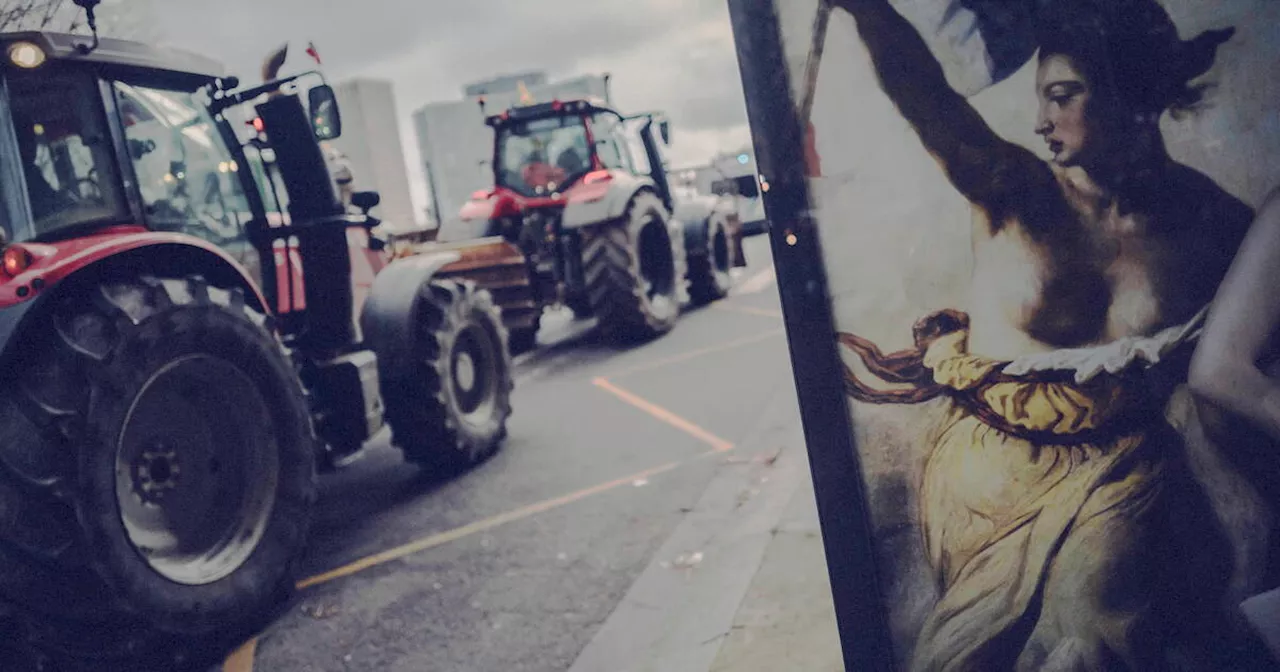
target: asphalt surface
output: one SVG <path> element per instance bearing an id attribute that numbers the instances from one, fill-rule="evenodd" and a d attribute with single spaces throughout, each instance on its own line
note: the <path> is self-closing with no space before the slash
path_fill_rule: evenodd
<path id="1" fill-rule="evenodd" d="M 749 267 L 738 274 L 734 294 L 709 307 L 690 310 L 665 338 L 625 350 L 600 341 L 590 323 L 554 316 L 545 321 L 539 349 L 517 359 L 510 437 L 493 460 L 443 483 L 425 477 L 380 436 L 359 461 L 323 478 L 320 509 L 297 600 L 290 612 L 224 666 L 225 670 L 315 671 L 378 670 L 394 672 L 522 670 L 563 671 L 571 666 L 719 474 L 744 458 L 743 449 L 768 451 L 750 440 L 769 404 L 794 393 L 766 236 L 746 240 Z"/>

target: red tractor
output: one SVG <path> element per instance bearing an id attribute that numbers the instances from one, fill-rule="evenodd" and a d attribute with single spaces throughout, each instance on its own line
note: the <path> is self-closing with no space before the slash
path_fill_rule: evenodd
<path id="1" fill-rule="evenodd" d="M 0 361 L 7 382 L 0 394 L 0 650 L 0 661 L 29 656 L 38 670 L 198 670 L 265 624 L 292 589 L 316 494 L 317 469 L 354 453 L 386 424 L 408 460 L 430 467 L 466 468 L 493 454 L 505 439 L 512 383 L 507 335 L 489 292 L 463 280 L 438 278 L 438 269 L 467 258 L 466 249 L 393 257 L 388 246 L 371 234 L 376 193 L 357 193 L 351 201 L 366 214 L 345 213 L 318 142 L 340 134 L 341 122 L 332 90 L 315 71 L 243 90 L 214 63 L 192 54 L 113 40 L 37 32 L 0 35 L 0 225 Z"/>
<path id="2" fill-rule="evenodd" d="M 649 113 L 627 117 L 597 101 L 584 99 L 518 106 L 485 118 L 494 131 L 493 188 L 475 193 L 457 220 L 443 224 L 436 241 L 473 246 L 482 242 L 492 251 L 487 262 L 441 269 L 445 277 L 466 277 L 493 291 L 516 352 L 534 346 L 543 310 L 550 305 L 567 305 L 579 317 L 595 316 L 603 332 L 621 342 L 656 338 L 673 328 L 685 303 L 704 304 L 725 296 L 731 286 L 730 269 L 744 264 L 733 241 L 741 235 L 731 209 L 714 197 L 677 199 L 667 176 L 661 148 L 670 141 L 669 123 Z"/>

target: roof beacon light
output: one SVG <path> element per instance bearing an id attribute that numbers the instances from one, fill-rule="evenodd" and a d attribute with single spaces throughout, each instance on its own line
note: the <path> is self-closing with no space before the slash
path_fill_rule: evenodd
<path id="1" fill-rule="evenodd" d="M 15 66 L 26 69 L 33 69 L 38 67 L 44 63 L 46 59 L 46 53 L 37 45 L 30 42 L 23 41 L 14 43 L 9 47 L 8 52 L 9 59 Z"/>

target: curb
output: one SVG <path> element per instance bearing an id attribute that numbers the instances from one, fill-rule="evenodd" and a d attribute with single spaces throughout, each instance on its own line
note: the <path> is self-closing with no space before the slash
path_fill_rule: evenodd
<path id="1" fill-rule="evenodd" d="M 667 539 L 615 609 L 576 659 L 569 672 L 706 672 L 711 669 L 774 536 L 775 529 L 801 483 L 808 475 L 805 448 L 794 391 L 789 385 L 779 389 L 758 424 L 747 433 L 750 438 L 736 450 L 717 459 L 732 460 L 713 479 L 698 502 Z"/>

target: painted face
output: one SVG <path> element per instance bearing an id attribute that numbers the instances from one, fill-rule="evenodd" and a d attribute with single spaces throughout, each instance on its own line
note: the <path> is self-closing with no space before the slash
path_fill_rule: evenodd
<path id="1" fill-rule="evenodd" d="M 1036 85 L 1039 102 L 1036 131 L 1048 144 L 1055 162 L 1063 166 L 1078 165 L 1087 159 L 1089 153 L 1100 140 L 1091 126 L 1088 114 L 1092 91 L 1087 81 L 1066 56 L 1058 55 L 1049 55 L 1042 60 L 1037 70 Z"/>

